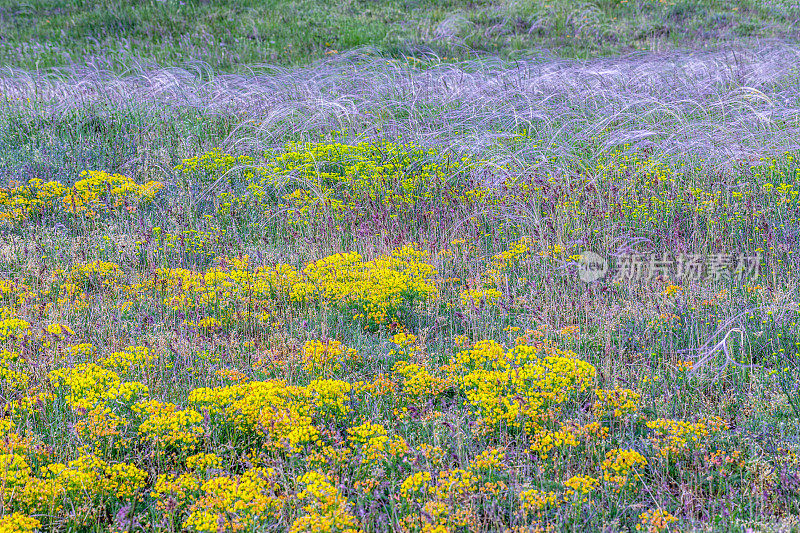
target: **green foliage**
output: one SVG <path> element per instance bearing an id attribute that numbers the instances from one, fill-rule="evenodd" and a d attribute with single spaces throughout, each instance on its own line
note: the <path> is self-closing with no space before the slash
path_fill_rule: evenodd
<path id="1" fill-rule="evenodd" d="M 223 0 L 211 2 L 199 0 L 98 1 L 36 0 L 24 4 L 2 0 L 0 6 L 0 60 L 4 65 L 38 69 L 96 60 L 118 71 L 132 58 L 164 64 L 206 63 L 215 70 L 236 71 L 253 64 L 297 65 L 357 47 L 372 46 L 389 55 L 404 56 L 426 51 L 453 58 L 465 58 L 484 51 L 512 57 L 533 47 L 549 49 L 564 57 L 584 57 L 644 49 L 659 49 L 684 45 L 700 37 L 705 41 L 722 41 L 751 36 L 791 36 L 799 7 L 791 2 L 775 3 L 670 0 L 601 0 L 595 3 L 560 0 L 520 2 L 405 0 L 351 0 L 343 3 L 330 0 Z"/>

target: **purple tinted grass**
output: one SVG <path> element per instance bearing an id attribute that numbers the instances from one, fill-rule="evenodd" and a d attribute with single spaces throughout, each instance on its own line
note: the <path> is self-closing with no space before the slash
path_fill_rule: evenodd
<path id="1" fill-rule="evenodd" d="M 228 146 L 277 147 L 288 138 L 314 137 L 332 130 L 347 130 L 348 139 L 359 140 L 388 137 L 470 153 L 501 165 L 532 170 L 552 166 L 549 161 L 581 158 L 579 145 L 590 144 L 601 154 L 617 146 L 653 147 L 660 156 L 697 156 L 718 167 L 728 166 L 734 161 L 797 148 L 800 131 L 800 95 L 797 66 L 800 48 L 773 40 L 751 49 L 731 48 L 696 53 L 636 54 L 618 58 L 581 61 L 536 57 L 509 62 L 491 58 L 456 63 L 433 63 L 422 69 L 416 63 L 383 59 L 367 48 L 342 54 L 305 67 L 289 69 L 270 66 L 253 66 L 247 75 L 219 74 L 200 62 L 182 68 L 161 68 L 132 61 L 125 76 L 94 65 L 36 73 L 5 69 L 0 76 L 0 89 L 5 95 L 38 99 L 46 113 L 59 114 L 71 109 L 98 105 L 145 107 L 160 115 L 191 109 L 208 116 L 236 117 L 238 125 L 226 140 Z M 526 128 L 533 139 L 509 142 L 509 136 Z"/>

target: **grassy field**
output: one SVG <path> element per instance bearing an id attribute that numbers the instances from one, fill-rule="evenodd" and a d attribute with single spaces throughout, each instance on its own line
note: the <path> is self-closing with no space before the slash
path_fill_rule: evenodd
<path id="1" fill-rule="evenodd" d="M 138 0 L 134 2 L 115 0 L 34 0 L 24 3 L 1 0 L 0 9 L 0 63 L 31 69 L 90 63 L 122 73 L 134 58 L 167 66 L 201 62 L 217 71 L 242 72 L 256 63 L 289 66 L 304 63 L 359 46 L 371 46 L 394 57 L 434 53 L 441 58 L 465 59 L 487 54 L 499 54 L 508 58 L 531 55 L 531 50 L 546 50 L 562 57 L 582 58 L 637 51 L 662 51 L 677 47 L 695 48 L 747 38 L 798 38 L 800 7 L 794 0 L 738 0 L 734 2 L 715 0 L 599 0 L 595 2 L 566 0 L 533 1 L 393 0 L 179 0 Z"/>
<path id="2" fill-rule="evenodd" d="M 800 259 L 800 47 L 792 39 L 799 6 L 791 2 L 554 2 L 410 2 L 38 2 L 0 5 L 0 202 L 0 532 L 446 531 L 797 531 L 800 526 Z"/>

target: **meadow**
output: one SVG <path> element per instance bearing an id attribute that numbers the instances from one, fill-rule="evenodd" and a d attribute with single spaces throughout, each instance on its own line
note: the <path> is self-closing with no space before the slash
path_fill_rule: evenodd
<path id="1" fill-rule="evenodd" d="M 0 532 L 265 531 L 317 532 L 796 531 L 800 528 L 800 347 L 798 286 L 800 224 L 800 46 L 788 39 L 797 5 L 637 2 L 503 4 L 417 1 L 411 25 L 401 23 L 409 2 L 298 2 L 272 6 L 281 17 L 261 16 L 266 2 L 113 2 L 102 11 L 94 2 L 34 2 L 22 7 L 0 2 L 0 104 Z M 709 12 L 735 21 L 697 45 L 676 30 L 652 52 L 630 52 L 653 42 L 632 32 L 647 17 L 664 26 L 706 25 Z M 296 52 L 277 56 L 237 34 L 252 31 Z M 545 31 L 530 31 L 518 21 L 539 21 Z M 574 34 L 579 13 L 595 14 Z M 252 24 L 232 24 L 232 16 L 250 16 Z M 284 20 L 284 30 L 258 25 Z M 740 42 L 753 32 L 769 39 Z M 597 29 L 615 18 L 614 32 Z"/>
<path id="2" fill-rule="evenodd" d="M 507 59 L 552 54 L 565 58 L 585 58 L 646 50 L 662 51 L 678 47 L 700 49 L 722 43 L 774 38 L 799 38 L 800 5 L 794 0 L 543 0 L 149 0 L 29 0 L 25 2 L 0 0 L 0 63 L 34 70 L 88 63 L 123 74 L 133 59 L 174 66 L 196 61 L 216 72 L 246 73 L 255 63 L 290 67 L 363 46 L 374 46 L 384 55 L 397 58 L 435 54 L 439 57 L 460 60 L 495 54 Z"/>

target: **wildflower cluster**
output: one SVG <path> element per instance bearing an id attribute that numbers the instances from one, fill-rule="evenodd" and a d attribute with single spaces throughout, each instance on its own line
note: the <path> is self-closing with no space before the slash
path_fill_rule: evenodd
<path id="1" fill-rule="evenodd" d="M 373 328 L 393 321 L 400 323 L 407 322 L 415 304 L 428 302 L 437 296 L 437 289 L 433 281 L 436 271 L 428 261 L 428 254 L 411 246 L 404 246 L 393 251 L 391 255 L 365 262 L 360 255 L 354 253 L 333 255 L 310 264 L 303 270 L 303 280 L 291 287 L 291 300 L 303 302 L 325 302 L 347 312 L 355 320 L 362 320 L 367 328 Z"/>
<path id="2" fill-rule="evenodd" d="M 443 191 L 452 191 L 464 196 L 469 188 L 468 172 L 474 164 L 469 158 L 444 158 L 436 149 L 427 149 L 411 143 L 382 142 L 347 144 L 339 143 L 287 143 L 279 153 L 266 153 L 262 162 L 246 156 L 237 156 L 215 149 L 196 157 L 186 159 L 176 167 L 187 179 L 202 181 L 225 180 L 230 190 L 221 193 L 218 198 L 220 218 L 234 217 L 255 209 L 263 213 L 278 211 L 287 213 L 286 221 L 291 228 L 311 230 L 320 227 L 340 227 L 348 217 L 360 223 L 372 219 L 371 209 L 380 209 L 386 213 L 388 219 L 396 221 L 407 220 L 410 213 L 424 211 L 433 214 L 432 206 L 441 201 Z M 461 178 L 455 185 L 452 178 L 454 173 Z"/>
<path id="3" fill-rule="evenodd" d="M 629 418 L 637 413 L 641 396 L 638 392 L 628 389 L 617 387 L 609 390 L 603 389 L 596 389 L 597 400 L 594 406 L 596 414 L 599 418 L 607 418 L 622 419 Z"/>
<path id="4" fill-rule="evenodd" d="M 0 190 L 0 220 L 9 223 L 18 223 L 47 216 L 67 215 L 89 219 L 96 219 L 105 214 L 113 213 L 119 210 L 133 212 L 142 204 L 151 201 L 163 187 L 162 182 L 152 181 L 142 184 L 137 184 L 127 176 L 91 170 L 81 172 L 80 177 L 71 187 L 56 181 L 45 182 L 37 178 L 31 179 L 25 184 L 17 184 Z"/>
<path id="5" fill-rule="evenodd" d="M 672 457 L 676 458 L 685 455 L 698 446 L 702 446 L 710 435 L 719 434 L 728 428 L 727 423 L 718 417 L 707 417 L 693 423 L 681 420 L 659 419 L 647 422 L 646 426 L 653 432 L 650 441 L 659 454 L 664 457 Z"/>
<path id="6" fill-rule="evenodd" d="M 606 453 L 606 457 L 601 466 L 603 473 L 603 481 L 610 483 L 621 489 L 628 485 L 631 472 L 637 467 L 642 467 L 647 465 L 647 460 L 639 453 L 633 450 L 612 450 Z"/>
<path id="7" fill-rule="evenodd" d="M 472 348 L 458 353 L 451 363 L 453 377 L 459 384 L 473 408 L 480 424 L 490 430 L 505 430 L 523 429 L 532 433 L 542 424 L 548 411 L 594 387 L 595 371 L 593 366 L 577 358 L 576 354 L 551 347 L 521 344 L 510 350 L 492 341 L 480 341 Z"/>

